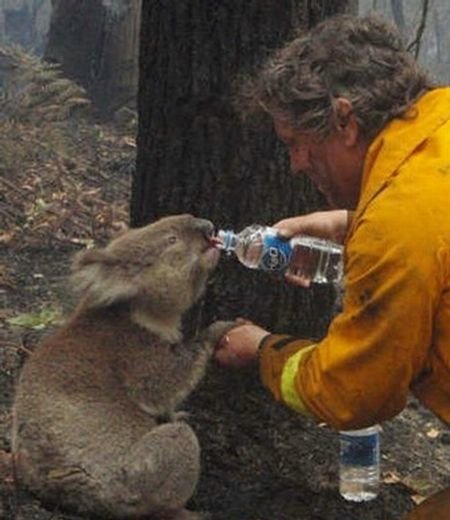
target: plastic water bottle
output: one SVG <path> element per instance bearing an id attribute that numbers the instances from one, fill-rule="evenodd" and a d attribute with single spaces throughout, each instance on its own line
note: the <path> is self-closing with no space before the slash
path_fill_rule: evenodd
<path id="1" fill-rule="evenodd" d="M 373 500 L 378 495 L 380 478 L 380 427 L 377 425 L 367 428 L 349 431 L 342 431 L 339 433 L 340 441 L 339 491 L 342 497 L 347 500 L 358 502 Z"/>
<path id="2" fill-rule="evenodd" d="M 302 277 L 306 281 L 318 283 L 340 283 L 343 273 L 342 246 L 330 241 L 305 235 L 296 236 L 288 240 L 280 236 L 275 228 L 258 225 L 252 225 L 237 233 L 231 230 L 219 230 L 216 236 L 216 246 L 227 252 L 233 252 L 242 264 L 249 268 L 272 272 L 290 273 Z"/>

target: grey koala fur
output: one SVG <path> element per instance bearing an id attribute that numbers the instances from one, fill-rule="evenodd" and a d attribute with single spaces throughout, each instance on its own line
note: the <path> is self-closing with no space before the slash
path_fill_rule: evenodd
<path id="1" fill-rule="evenodd" d="M 104 248 L 85 251 L 76 255 L 73 266 L 73 282 L 80 295 L 80 302 L 65 324 L 41 343 L 26 362 L 17 383 L 13 417 L 13 452 L 18 478 L 45 502 L 54 503 L 71 511 L 115 518 L 136 518 L 147 516 L 158 519 L 191 520 L 204 518 L 204 514 L 186 510 L 184 506 L 193 493 L 198 481 L 200 469 L 198 440 L 190 426 L 179 419 L 175 409 L 195 387 L 203 375 L 215 345 L 222 335 L 235 326 L 235 322 L 215 322 L 191 341 L 184 343 L 180 329 L 182 316 L 203 293 L 210 273 L 216 266 L 219 256 L 208 239 L 214 229 L 210 222 L 187 215 L 177 215 L 164 218 L 143 228 L 127 231 Z"/>

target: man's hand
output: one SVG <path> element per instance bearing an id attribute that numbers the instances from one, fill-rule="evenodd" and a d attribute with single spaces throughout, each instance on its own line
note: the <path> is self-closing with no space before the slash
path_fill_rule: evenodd
<path id="1" fill-rule="evenodd" d="M 246 366 L 256 361 L 257 355 L 258 347 L 262 339 L 270 333 L 264 329 L 247 321 L 241 320 L 244 324 L 232 329 L 223 336 L 216 346 L 216 350 L 214 355 L 216 360 L 223 365 L 237 368 Z"/>
<path id="2" fill-rule="evenodd" d="M 281 220 L 272 226 L 284 237 L 290 238 L 296 235 L 304 234 L 326 239 L 342 244 L 345 240 L 351 220 L 351 212 L 344 210 L 333 210 L 329 211 L 321 211 Z"/>

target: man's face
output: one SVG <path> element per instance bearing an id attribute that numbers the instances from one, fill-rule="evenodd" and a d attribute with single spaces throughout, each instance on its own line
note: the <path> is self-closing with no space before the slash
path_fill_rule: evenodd
<path id="1" fill-rule="evenodd" d="M 364 158 L 367 148 L 360 140 L 357 135 L 349 135 L 352 129 L 343 127 L 334 131 L 325 138 L 320 138 L 313 132 L 299 130 L 280 118 L 274 117 L 273 121 L 275 130 L 279 138 L 288 148 L 291 170 L 293 174 L 305 173 L 325 196 L 330 206 L 337 208 L 354 209 L 359 199 Z"/>

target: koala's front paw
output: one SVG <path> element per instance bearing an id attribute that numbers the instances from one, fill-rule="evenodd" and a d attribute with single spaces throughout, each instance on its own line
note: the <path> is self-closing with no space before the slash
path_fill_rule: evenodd
<path id="1" fill-rule="evenodd" d="M 235 327 L 239 326 L 239 323 L 234 321 L 216 321 L 206 328 L 204 332 L 204 338 L 207 343 L 213 348 L 225 334 Z"/>

